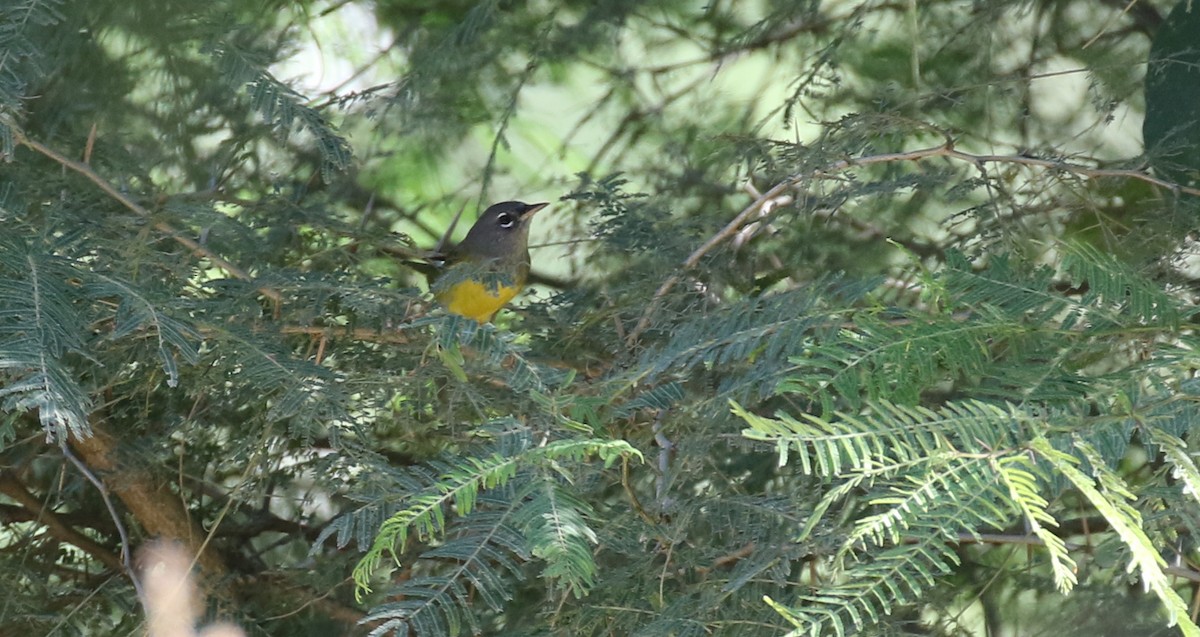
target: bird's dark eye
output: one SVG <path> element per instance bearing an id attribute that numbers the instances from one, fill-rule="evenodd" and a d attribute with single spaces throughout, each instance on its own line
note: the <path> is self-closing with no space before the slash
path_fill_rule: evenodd
<path id="1" fill-rule="evenodd" d="M 502 213 L 497 216 L 497 222 L 500 227 L 506 229 L 511 228 L 515 225 L 516 219 L 511 215 L 507 213 Z"/>

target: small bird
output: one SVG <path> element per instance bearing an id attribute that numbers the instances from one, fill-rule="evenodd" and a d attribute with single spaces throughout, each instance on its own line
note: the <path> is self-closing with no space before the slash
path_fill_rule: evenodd
<path id="1" fill-rule="evenodd" d="M 490 321 L 500 309 L 522 291 L 528 277 L 531 262 L 528 250 L 528 239 L 531 220 L 536 213 L 546 207 L 548 203 L 527 204 L 519 201 L 508 201 L 495 204 L 487 208 L 459 244 L 430 260 L 444 264 L 430 285 L 435 297 L 449 312 L 472 319 L 482 324 Z"/>

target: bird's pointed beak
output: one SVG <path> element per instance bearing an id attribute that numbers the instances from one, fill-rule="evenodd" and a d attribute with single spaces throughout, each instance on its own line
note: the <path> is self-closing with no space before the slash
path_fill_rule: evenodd
<path id="1" fill-rule="evenodd" d="M 523 212 L 523 216 L 531 217 L 539 211 L 548 206 L 549 204 L 547 201 L 542 203 L 528 204 Z"/>

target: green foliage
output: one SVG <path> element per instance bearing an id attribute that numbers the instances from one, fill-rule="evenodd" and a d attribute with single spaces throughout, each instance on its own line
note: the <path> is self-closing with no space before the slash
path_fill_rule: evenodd
<path id="1" fill-rule="evenodd" d="M 0 367 L 10 372 L 3 393 L 6 408 L 12 411 L 37 413 L 48 436 L 61 440 L 70 435 L 89 436 L 87 414 L 92 405 L 84 390 L 62 362 L 69 355 L 88 356 L 83 336 L 85 329 L 73 306 L 83 299 L 68 282 L 77 273 L 70 262 L 31 248 L 23 242 L 7 241 L 0 245 L 0 263 L 5 275 L 0 281 L 0 290 L 10 301 L 3 314 L 3 348 L 0 352 Z"/>
<path id="2" fill-rule="evenodd" d="M 883 635 L 1088 634 L 1114 626 L 1197 634 L 1187 603 L 1200 579 L 1196 302 L 1198 221 L 1186 158 L 1196 156 L 1195 112 L 1187 110 L 1190 11 L 1161 2 L 687 3 L 674 0 L 534 3 L 483 0 L 277 3 L 20 0 L 0 5 L 0 202 L 0 564 L 0 633 L 131 634 L 143 630 L 126 551 L 164 534 L 185 543 L 216 609 L 258 635 Z M 410 263 L 435 246 L 458 211 L 456 238 L 488 202 L 555 201 L 534 225 L 532 289 L 488 325 L 444 314 Z M 1147 152 L 1133 142 L 1144 109 Z"/>
<path id="3" fill-rule="evenodd" d="M 525 449 L 514 455 L 472 456 L 456 466 L 430 463 L 440 474 L 420 490 L 407 496 L 398 504 L 399 510 L 391 515 L 379 526 L 371 547 L 355 569 L 355 580 L 361 593 L 370 592 L 369 579 L 386 553 L 394 557 L 408 545 L 411 533 L 423 542 L 436 541 L 444 535 L 446 527 L 445 510 L 452 506 L 458 516 L 469 516 L 475 509 L 480 490 L 492 490 L 508 484 L 522 466 L 557 462 L 561 460 L 579 461 L 595 453 L 608 465 L 621 456 L 639 454 L 636 450 L 619 441 L 562 440 L 540 447 Z M 586 540 L 595 536 L 582 521 L 582 504 L 552 489 L 540 490 L 527 509 L 523 507 L 519 512 L 522 517 L 549 517 L 544 524 L 531 524 L 529 538 L 532 550 L 523 552 L 548 560 L 547 575 L 560 573 L 567 586 L 578 593 L 582 582 L 591 579 L 595 568 L 591 563 Z M 584 540 L 582 552 L 570 546 Z M 349 520 L 338 529 L 344 537 L 349 533 L 345 530 Z M 328 534 L 338 527 L 332 526 L 323 533 Z M 563 560 L 573 556 L 573 563 Z"/>
<path id="4" fill-rule="evenodd" d="M 827 517 L 831 509 L 862 508 L 834 552 L 833 566 L 845 571 L 817 595 L 802 595 L 803 605 L 778 607 L 808 634 L 845 634 L 892 612 L 897 601 L 913 599 L 958 564 L 950 545 L 985 530 L 1005 531 L 1019 511 L 1029 532 L 1045 546 L 1055 587 L 1066 593 L 1077 585 L 1077 565 L 1064 539 L 1051 531 L 1060 520 L 1050 507 L 1050 496 L 1067 484 L 1077 488 L 1121 539 L 1142 582 L 1167 606 L 1169 621 L 1192 635 L 1197 629 L 1163 571 L 1162 547 L 1149 539 L 1131 487 L 1110 468 L 1123 459 L 1136 434 L 1148 443 L 1162 437 L 1167 458 L 1187 485 L 1190 463 L 1178 459 L 1179 431 L 1167 413 L 1194 409 L 1176 387 L 1162 385 L 1161 361 L 1143 365 L 1111 354 L 1131 332 L 1174 333 L 1180 313 L 1180 299 L 1165 293 L 1109 255 L 1082 248 L 1067 251 L 1062 266 L 1065 279 L 1085 281 L 1089 289 L 1070 304 L 1050 291 L 1051 272 L 1043 267 L 1021 276 L 1002 259 L 977 275 L 959 256 L 928 283 L 948 308 L 971 307 L 973 311 L 944 323 L 935 317 L 945 350 L 922 350 L 893 333 L 877 333 L 856 322 L 856 350 L 874 353 L 898 346 L 927 362 L 924 370 L 890 359 L 876 367 L 871 356 L 838 360 L 843 366 L 866 365 L 865 378 L 887 377 L 888 385 L 866 388 L 844 382 L 833 390 L 840 397 L 864 394 L 861 411 L 764 418 L 735 403 L 733 412 L 751 426 L 743 435 L 774 445 L 782 465 L 796 464 L 802 473 L 834 482 L 803 527 L 801 541 L 834 522 Z M 1029 399 L 1028 387 L 1012 386 L 1000 394 L 1020 404 L 973 400 L 943 402 L 938 409 L 887 402 L 883 396 L 920 398 L 918 391 L 940 378 L 958 378 L 959 392 L 969 396 L 990 382 L 984 372 L 1050 359 L 1060 372 L 1043 363 L 1043 378 L 1058 373 L 1074 376 L 1073 390 Z M 1130 416 L 1136 429 L 1111 416 L 1079 411 L 1074 407 L 1085 395 L 1099 411 L 1135 409 L 1127 394 L 1100 398 L 1096 389 L 1123 385 L 1133 392 L 1121 369 L 1137 369 L 1138 405 L 1154 406 L 1154 417 Z M 1009 343 L 998 348 L 996 335 L 1029 338 L 1027 323 L 1060 336 L 1030 345 Z M 1108 348 L 1102 375 L 1084 372 L 1101 358 L 1093 349 Z M 953 347 L 960 333 L 965 354 L 934 355 Z M 819 361 L 811 366 L 835 374 L 838 365 Z M 785 386 L 789 392 L 807 391 L 808 385 L 794 382 Z"/>
<path id="5" fill-rule="evenodd" d="M 1098 453 L 1085 442 L 1077 442 L 1076 446 L 1097 473 L 1094 479 L 1082 473 L 1072 465 L 1076 462 L 1076 458 L 1058 451 L 1042 440 L 1034 440 L 1033 447 L 1073 484 L 1107 521 L 1130 552 L 1130 570 L 1136 569 L 1143 585 L 1161 599 L 1167 609 L 1169 624 L 1173 625 L 1178 622 L 1182 633 L 1189 636 L 1200 635 L 1200 627 L 1187 617 L 1188 607 L 1171 585 L 1163 569 L 1165 561 L 1149 538 L 1142 530 L 1141 514 L 1130 504 L 1135 497 L 1123 480 L 1105 467 Z"/>
<path id="6" fill-rule="evenodd" d="M 8 5 L 0 15 L 0 45 L 6 52 L 5 63 L 0 69 L 0 111 L 4 116 L 4 124 L 9 126 L 22 110 L 22 101 L 26 98 L 30 84 L 40 80 L 45 76 L 46 68 L 42 64 L 43 49 L 37 39 L 42 29 L 59 23 L 63 18 L 60 8 L 62 2 L 55 0 L 30 0 Z M 12 146 L 6 146 L 4 154 L 11 154 Z"/>
<path id="7" fill-rule="evenodd" d="M 1200 11 L 1191 2 L 1181 1 L 1176 3 L 1155 38 L 1149 57 L 1145 89 L 1146 113 L 1143 134 L 1148 151 L 1156 170 L 1165 177 L 1183 185 L 1200 184 L 1200 163 L 1194 151 L 1200 143 L 1200 107 L 1196 106 L 1200 101 L 1200 49 L 1194 34 L 1200 29 Z"/>
<path id="8" fill-rule="evenodd" d="M 272 76 L 264 64 L 271 60 L 253 51 L 243 50 L 235 39 L 223 39 L 206 44 L 204 50 L 215 58 L 218 75 L 230 88 L 242 91 L 249 100 L 251 108 L 274 130 L 282 134 L 284 142 L 288 133 L 295 128 L 310 134 L 321 157 L 321 177 L 327 181 L 334 179 L 336 174 L 350 167 L 352 152 L 348 142 L 334 131 L 324 115 L 305 104 L 304 97 Z"/>

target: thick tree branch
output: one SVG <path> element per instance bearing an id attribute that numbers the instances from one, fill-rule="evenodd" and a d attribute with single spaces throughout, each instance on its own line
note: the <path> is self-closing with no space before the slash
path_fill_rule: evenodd
<path id="1" fill-rule="evenodd" d="M 118 572 L 124 570 L 124 565 L 120 559 L 109 550 L 85 535 L 72 528 L 61 520 L 58 515 L 48 508 L 20 482 L 12 472 L 7 470 L 0 470 L 0 493 L 11 498 L 33 515 L 31 519 L 44 525 L 52 537 L 75 546 L 92 556 L 109 568 Z"/>
<path id="2" fill-rule="evenodd" d="M 171 491 L 169 483 L 143 468 L 130 466 L 120 460 L 116 440 L 103 422 L 92 421 L 92 435 L 87 438 L 73 438 L 70 445 L 88 466 L 98 473 L 105 484 L 121 501 L 149 536 L 175 540 L 183 544 L 195 558 L 209 586 L 213 586 L 224 578 L 228 571 L 224 563 L 214 550 L 201 550 L 206 534 L 203 529 L 193 523 L 178 496 Z"/>

